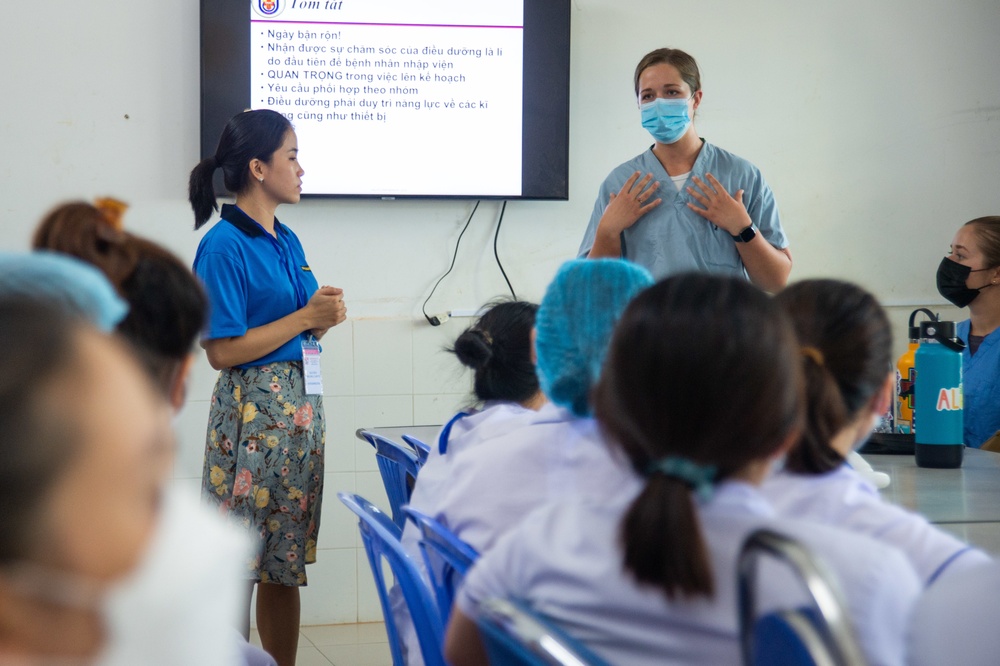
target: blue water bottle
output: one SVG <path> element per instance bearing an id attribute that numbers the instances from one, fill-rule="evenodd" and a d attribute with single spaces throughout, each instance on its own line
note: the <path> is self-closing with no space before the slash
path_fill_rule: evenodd
<path id="1" fill-rule="evenodd" d="M 963 342 L 955 340 L 955 323 L 948 321 L 922 322 L 920 326 L 920 344 L 915 354 L 915 369 L 918 380 L 915 387 L 915 455 L 917 465 L 921 467 L 946 468 L 957 468 L 961 466 L 964 452 L 963 431 L 962 361 Z"/>

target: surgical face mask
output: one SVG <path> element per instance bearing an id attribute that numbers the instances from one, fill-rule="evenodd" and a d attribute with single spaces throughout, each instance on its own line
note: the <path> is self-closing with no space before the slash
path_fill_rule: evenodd
<path id="1" fill-rule="evenodd" d="M 12 577 L 19 577 L 18 586 L 21 592 L 65 606 L 96 611 L 103 619 L 106 643 L 96 660 L 57 659 L 46 662 L 66 666 L 124 666 L 128 664 L 151 666 L 182 664 L 217 664 L 228 666 L 239 662 L 235 632 L 226 630 L 236 625 L 247 587 L 232 563 L 246 559 L 247 537 L 237 532 L 195 499 L 168 492 L 161 518 L 150 544 L 138 567 L 125 578 L 109 587 L 82 577 L 60 572 L 48 572 L 32 564 L 15 565 L 11 570 Z"/>
<path id="2" fill-rule="evenodd" d="M 974 289 L 965 286 L 970 273 L 991 270 L 987 268 L 974 270 L 966 266 L 945 257 L 939 265 L 936 278 L 938 291 L 946 299 L 957 307 L 962 308 L 968 306 L 979 294 L 982 289 L 994 285 L 990 284 Z"/>
<path id="3" fill-rule="evenodd" d="M 642 125 L 658 142 L 665 144 L 674 144 L 684 135 L 691 123 L 691 119 L 688 110 L 689 99 L 669 99 L 657 98 L 640 106 Z"/>

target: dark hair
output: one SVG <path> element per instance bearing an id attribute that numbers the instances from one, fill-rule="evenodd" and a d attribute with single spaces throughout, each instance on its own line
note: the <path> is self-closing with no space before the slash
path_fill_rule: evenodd
<path id="1" fill-rule="evenodd" d="M 189 355 L 205 323 L 208 301 L 200 283 L 193 273 L 180 259 L 164 248 L 150 241 L 133 236 L 130 241 L 138 257 L 135 268 L 122 284 L 121 293 L 129 305 L 129 313 L 116 329 L 134 346 L 143 364 L 161 389 L 169 392 L 177 365 Z"/>
<path id="2" fill-rule="evenodd" d="M 87 202 L 77 201 L 59 205 L 44 217 L 35 231 L 32 241 L 32 248 L 54 251 L 73 256 L 97 267 L 106 275 L 113 286 L 120 291 L 122 281 L 134 270 L 136 259 L 134 249 L 128 245 L 128 234 L 113 226 L 105 214 L 97 207 Z"/>
<path id="3" fill-rule="evenodd" d="M 539 392 L 539 383 L 534 364 L 531 359 L 531 334 L 538 308 L 536 304 L 520 301 L 503 301 L 494 303 L 478 320 L 474 325 L 458 336 L 453 347 L 447 350 L 455 355 L 462 364 L 474 370 L 474 394 L 479 401 L 495 400 L 517 402 L 524 402 Z"/>
<path id="4" fill-rule="evenodd" d="M 273 155 L 282 145 L 286 133 L 292 129 L 292 125 L 284 115 L 269 109 L 244 111 L 232 117 L 222 132 L 215 154 L 202 160 L 191 172 L 189 180 L 189 200 L 195 215 L 195 229 L 202 227 L 210 218 L 217 206 L 212 177 L 217 168 L 222 168 L 225 187 L 232 193 L 241 194 L 247 190 L 249 175 L 248 166 L 251 160 L 258 159 L 270 164 Z"/>
<path id="5" fill-rule="evenodd" d="M 857 414 L 885 383 L 892 361 L 892 344 L 891 325 L 885 312 L 874 296 L 856 285 L 836 280 L 818 279 L 801 281 L 786 288 L 775 297 L 776 302 L 790 317 L 800 345 L 808 351 L 801 356 L 806 378 L 806 424 L 799 441 L 786 457 L 785 468 L 798 474 L 821 474 L 839 467 L 844 461 L 843 456 L 831 447 L 832 440 Z"/>
<path id="6" fill-rule="evenodd" d="M 984 255 L 987 263 L 986 268 L 1000 266 L 1000 216 L 986 216 L 971 220 L 963 226 L 974 226 L 977 240 Z"/>
<path id="7" fill-rule="evenodd" d="M 702 274 L 682 274 L 663 280 L 636 296 L 624 313 L 613 336 L 608 357 L 595 393 L 595 414 L 610 442 L 623 451 L 635 470 L 648 479 L 622 520 L 620 531 L 625 567 L 641 583 L 661 587 L 668 598 L 715 594 L 710 560 L 697 518 L 691 485 L 673 476 L 650 471 L 650 465 L 669 456 L 679 456 L 697 465 L 715 467 L 715 483 L 775 454 L 801 424 L 802 375 L 793 332 L 784 314 L 768 296 L 745 280 Z"/>
<path id="8" fill-rule="evenodd" d="M 51 387 L 71 373 L 77 351 L 76 338 L 84 324 L 77 318 L 53 304 L 31 298 L 0 297 L 0 398 L 0 432 L 4 433 L 0 449 L 0 504 L 3 508 L 4 524 L 0 539 L 0 565 L 23 559 L 40 546 L 37 542 L 41 532 L 39 514 L 47 492 L 65 470 L 73 464 L 75 451 L 72 445 L 75 429 L 71 419 L 50 395 Z"/>
<path id="9" fill-rule="evenodd" d="M 661 64 L 668 64 L 676 68 L 684 81 L 688 84 L 691 89 L 692 94 L 701 90 L 700 75 L 698 65 L 693 57 L 680 49 L 660 48 L 646 54 L 639 62 L 634 73 L 634 85 L 636 96 L 639 92 L 639 81 L 641 73 L 650 66 Z"/>
<path id="10" fill-rule="evenodd" d="M 114 228 L 98 208 L 88 203 L 77 202 L 61 205 L 46 216 L 36 232 L 33 247 L 61 252 L 78 258 L 101 270 L 129 306 L 129 313 L 116 328 L 130 344 L 157 385 L 165 391 L 169 391 L 177 364 L 189 354 L 205 322 L 208 302 L 200 283 L 188 266 L 166 249 L 153 242 Z"/>

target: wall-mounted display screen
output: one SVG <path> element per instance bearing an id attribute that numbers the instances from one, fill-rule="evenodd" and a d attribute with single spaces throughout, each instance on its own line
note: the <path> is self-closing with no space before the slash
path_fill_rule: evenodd
<path id="1" fill-rule="evenodd" d="M 393 197 L 469 197 L 563 199 L 568 197 L 569 0 L 423 0 L 202 0 L 202 152 L 211 155 L 227 118 L 243 109 L 271 108 L 288 116 L 296 129 L 303 166 L 305 195 Z"/>

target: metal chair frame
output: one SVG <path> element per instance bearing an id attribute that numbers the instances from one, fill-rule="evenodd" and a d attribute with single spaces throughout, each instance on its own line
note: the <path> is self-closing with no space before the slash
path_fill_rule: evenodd
<path id="1" fill-rule="evenodd" d="M 738 563 L 738 583 L 740 634 L 744 663 L 748 665 L 754 664 L 755 638 L 754 631 L 758 610 L 756 597 L 758 566 L 760 558 L 766 555 L 772 557 L 789 566 L 802 582 L 821 621 L 818 627 L 805 613 L 796 610 L 785 611 L 783 615 L 791 628 L 796 631 L 804 623 L 811 625 L 811 631 L 799 633 L 799 637 L 817 665 L 826 664 L 833 666 L 863 666 L 867 663 L 861 651 L 846 610 L 847 606 L 832 574 L 822 562 L 794 539 L 771 530 L 761 529 L 753 533 L 744 541 Z"/>

